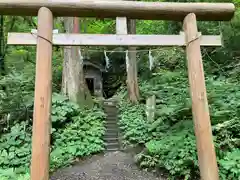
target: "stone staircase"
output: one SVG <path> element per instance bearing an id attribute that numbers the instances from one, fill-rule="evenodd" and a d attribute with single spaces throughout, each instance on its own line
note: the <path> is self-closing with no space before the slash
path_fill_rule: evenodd
<path id="1" fill-rule="evenodd" d="M 119 135 L 118 120 L 118 114 L 117 101 L 115 100 L 109 99 L 104 101 L 104 111 L 106 115 L 106 125 L 105 123 L 106 130 L 104 138 L 105 144 L 106 142 L 106 151 L 118 151 L 119 149 L 119 138 L 118 140 Z"/>

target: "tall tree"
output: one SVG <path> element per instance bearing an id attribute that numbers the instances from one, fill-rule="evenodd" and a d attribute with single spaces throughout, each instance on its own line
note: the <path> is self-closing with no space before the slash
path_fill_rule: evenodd
<path id="1" fill-rule="evenodd" d="M 129 98 L 131 102 L 136 103 L 138 102 L 139 98 L 139 94 L 138 77 L 137 78 L 138 73 L 137 64 L 136 47 L 129 47 L 129 60 L 127 70 L 127 83 Z M 136 34 L 136 20 L 130 19 L 128 21 L 128 33 L 131 34 Z"/>
<path id="2" fill-rule="evenodd" d="M 62 88 L 62 92 L 68 96 L 71 101 L 75 102 L 81 106 L 79 107 L 92 107 L 93 105 L 93 101 L 85 80 L 84 76 L 83 67 L 83 59 L 81 55 L 81 51 L 80 47 L 74 46 L 72 47 L 65 47 L 64 50 L 64 56 L 63 73 Z M 68 18 L 64 18 L 64 23 L 65 29 L 67 33 L 79 33 L 79 20 L 76 16 L 75 18 L 70 17 L 66 17 Z"/>
<path id="3" fill-rule="evenodd" d="M 4 26 L 3 28 L 4 22 L 4 18 L 1 14 L 0 19 L 0 76 L 5 74 L 5 70 L 4 57 L 4 47 L 5 49 L 4 40 Z"/>

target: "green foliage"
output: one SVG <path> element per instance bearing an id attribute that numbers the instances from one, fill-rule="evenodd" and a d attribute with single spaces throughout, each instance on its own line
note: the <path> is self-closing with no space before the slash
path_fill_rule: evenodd
<path id="1" fill-rule="evenodd" d="M 25 120 L 29 119 L 29 115 L 31 114 L 30 109 L 29 109 L 33 102 L 33 97 L 34 83 L 33 79 L 34 80 L 32 76 L 27 76 L 21 73 L 15 72 L 13 70 L 13 72 L 4 77 L 0 79 L 0 91 L 0 117 L 5 117 L 8 113 L 11 117 L 7 119 L 1 124 L 12 124 L 11 120 L 15 120 L 14 121 L 23 119 Z M 1 89 L 5 87 L 5 90 Z M 8 122 L 5 121 L 8 120 Z"/>
<path id="2" fill-rule="evenodd" d="M 213 127 L 213 135 L 217 138 L 215 139 L 219 146 L 219 148 L 225 151 L 230 151 L 236 147 L 240 147 L 240 128 L 239 117 L 233 117 L 235 118 L 226 121 L 222 123 L 219 123 L 214 126 Z"/>
<path id="3" fill-rule="evenodd" d="M 144 143 L 150 140 L 148 133 L 148 128 L 147 130 L 148 125 L 145 120 L 144 117 L 144 106 L 140 105 L 134 106 L 128 103 L 126 103 L 122 102 L 122 103 L 120 106 L 120 112 L 121 110 L 120 117 L 121 121 L 119 122 L 120 126 L 121 129 L 123 133 L 123 137 L 126 141 L 125 142 L 126 144 L 130 143 L 134 144 L 139 143 Z"/>
<path id="4" fill-rule="evenodd" d="M 71 118 L 71 123 L 68 123 L 63 129 L 58 129 L 54 132 L 53 137 L 54 141 L 52 146 L 53 150 L 51 153 L 51 169 L 55 169 L 66 164 L 68 164 L 72 161 L 77 157 L 88 156 L 91 154 L 99 152 L 103 150 L 104 141 L 102 140 L 105 130 L 103 125 L 104 121 L 104 113 L 95 107 L 94 109 L 84 111 L 79 113 L 79 115 Z"/>
<path id="5" fill-rule="evenodd" d="M 233 149 L 229 152 L 227 152 L 225 157 L 219 161 L 220 165 L 220 175 L 222 179 L 234 179 L 239 180 L 240 178 L 240 149 L 238 148 L 239 149 L 235 148 L 237 149 Z"/>
<path id="6" fill-rule="evenodd" d="M 169 132 L 158 140 L 152 140 L 146 143 L 146 152 L 141 153 L 136 156 L 136 159 L 139 163 L 141 168 L 152 168 L 156 167 L 161 170 L 163 169 L 170 173 L 170 177 L 176 177 L 184 179 L 193 179 L 194 176 L 198 175 L 198 167 L 196 150 L 195 139 L 193 131 L 189 130 L 183 130 L 181 131 Z M 175 179 L 177 178 L 172 178 Z"/>
<path id="7" fill-rule="evenodd" d="M 52 171 L 59 167 L 67 165 L 74 161 L 78 157 L 87 156 L 104 150 L 102 137 L 105 131 L 103 124 L 105 117 L 101 109 L 95 107 L 94 109 L 81 111 L 80 110 L 77 105 L 70 102 L 64 97 L 58 94 L 54 94 L 52 101 L 52 118 L 53 122 L 52 127 L 52 143 L 50 158 L 51 156 L 51 169 Z M 29 121 L 24 121 L 20 122 L 15 122 L 8 132 L 2 135 L 0 141 L 0 165 L 1 169 L 0 174 L 0 179 L 6 178 L 19 180 L 28 176 L 26 173 L 29 169 L 31 154 L 31 141 L 32 127 Z M 21 178 L 20 174 L 25 174 Z"/>
<path id="8" fill-rule="evenodd" d="M 12 167 L 17 168 L 24 168 L 28 167 L 31 151 L 31 132 L 29 128 L 29 126 L 26 122 L 22 122 L 20 123 L 16 123 L 13 127 L 12 125 L 11 129 L 9 133 L 3 135 L 0 140 L 0 167 L 4 169 Z"/>
<path id="9" fill-rule="evenodd" d="M 1 180 L 30 180 L 30 174 L 28 171 L 26 174 L 26 172 L 23 174 L 19 174 L 21 173 L 15 170 L 17 169 L 11 168 L 7 169 L 0 169 L 0 176 Z"/>
<path id="10" fill-rule="evenodd" d="M 196 179 L 199 175 L 194 132 L 193 128 L 190 96 L 188 88 L 188 82 L 186 74 L 181 72 L 172 72 L 161 70 L 152 75 L 151 79 L 145 80 L 141 80 L 140 85 L 141 94 L 142 98 L 141 102 L 151 95 L 156 95 L 156 117 L 154 122 L 147 122 L 145 115 L 145 104 L 131 105 L 127 104 L 123 98 L 120 105 L 121 113 L 120 123 L 123 134 L 123 138 L 128 142 L 136 144 L 140 144 L 145 143 L 145 149 L 135 157 L 141 168 L 152 170 L 156 170 L 166 171 L 172 179 Z M 240 94 L 240 85 L 229 80 L 223 79 L 217 79 L 209 75 L 206 80 L 211 118 L 213 127 L 213 132 L 215 145 L 220 167 L 220 174 L 223 179 L 232 179 L 240 178 L 239 171 L 236 170 L 238 166 L 238 159 L 237 155 L 240 145 L 240 118 L 239 114 Z"/>
<path id="11" fill-rule="evenodd" d="M 74 103 L 68 101 L 67 97 L 61 95 L 56 93 L 54 93 L 52 101 L 52 114 L 51 119 L 52 117 L 52 123 L 57 126 L 58 126 L 65 123 L 73 117 L 79 114 L 79 110 L 77 105 Z"/>

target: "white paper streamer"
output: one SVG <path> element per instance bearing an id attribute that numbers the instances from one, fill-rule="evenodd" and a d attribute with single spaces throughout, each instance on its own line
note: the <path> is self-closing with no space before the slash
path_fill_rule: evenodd
<path id="1" fill-rule="evenodd" d="M 107 71 L 108 67 L 109 69 L 110 61 L 107 55 L 105 49 L 104 51 L 105 60 L 106 64 L 105 68 Z"/>
<path id="2" fill-rule="evenodd" d="M 129 61 L 128 50 L 126 50 L 126 58 L 125 56 L 126 62 L 126 70 L 128 73 L 129 65 Z"/>
<path id="3" fill-rule="evenodd" d="M 151 50 L 149 50 L 149 67 L 150 71 L 153 69 L 154 65 L 154 58 L 153 58 Z"/>

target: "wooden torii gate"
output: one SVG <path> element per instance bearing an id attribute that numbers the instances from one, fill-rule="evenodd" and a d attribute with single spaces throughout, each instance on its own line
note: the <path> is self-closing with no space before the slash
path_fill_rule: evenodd
<path id="1" fill-rule="evenodd" d="M 226 21 L 231 19 L 234 15 L 235 9 L 234 5 L 230 3 L 173 3 L 151 2 L 120 1 L 74 0 L 13 0 L 0 0 L 0 14 L 7 15 L 38 16 L 38 26 L 37 37 L 29 33 L 9 33 L 8 38 L 8 44 L 17 45 L 37 45 L 36 70 L 35 90 L 34 113 L 32 143 L 31 180 L 49 180 L 49 174 L 50 125 L 51 107 L 52 85 L 52 45 L 73 46 L 91 45 L 96 46 L 186 46 L 186 52 L 188 64 L 188 73 L 191 93 L 193 117 L 196 137 L 198 156 L 201 178 L 204 180 L 219 180 L 218 170 L 213 142 L 209 112 L 206 91 L 204 74 L 200 46 L 221 46 L 221 36 L 201 36 L 197 29 L 197 22 L 196 17 L 200 20 Z M 117 35 L 101 35 L 79 34 L 53 34 L 53 16 L 91 17 L 108 18 L 116 18 L 117 16 Z M 126 17 L 132 19 L 172 20 L 179 21 L 184 21 L 183 25 L 184 33 L 177 35 L 127 35 L 126 26 L 118 26 L 120 24 L 126 24 Z"/>

